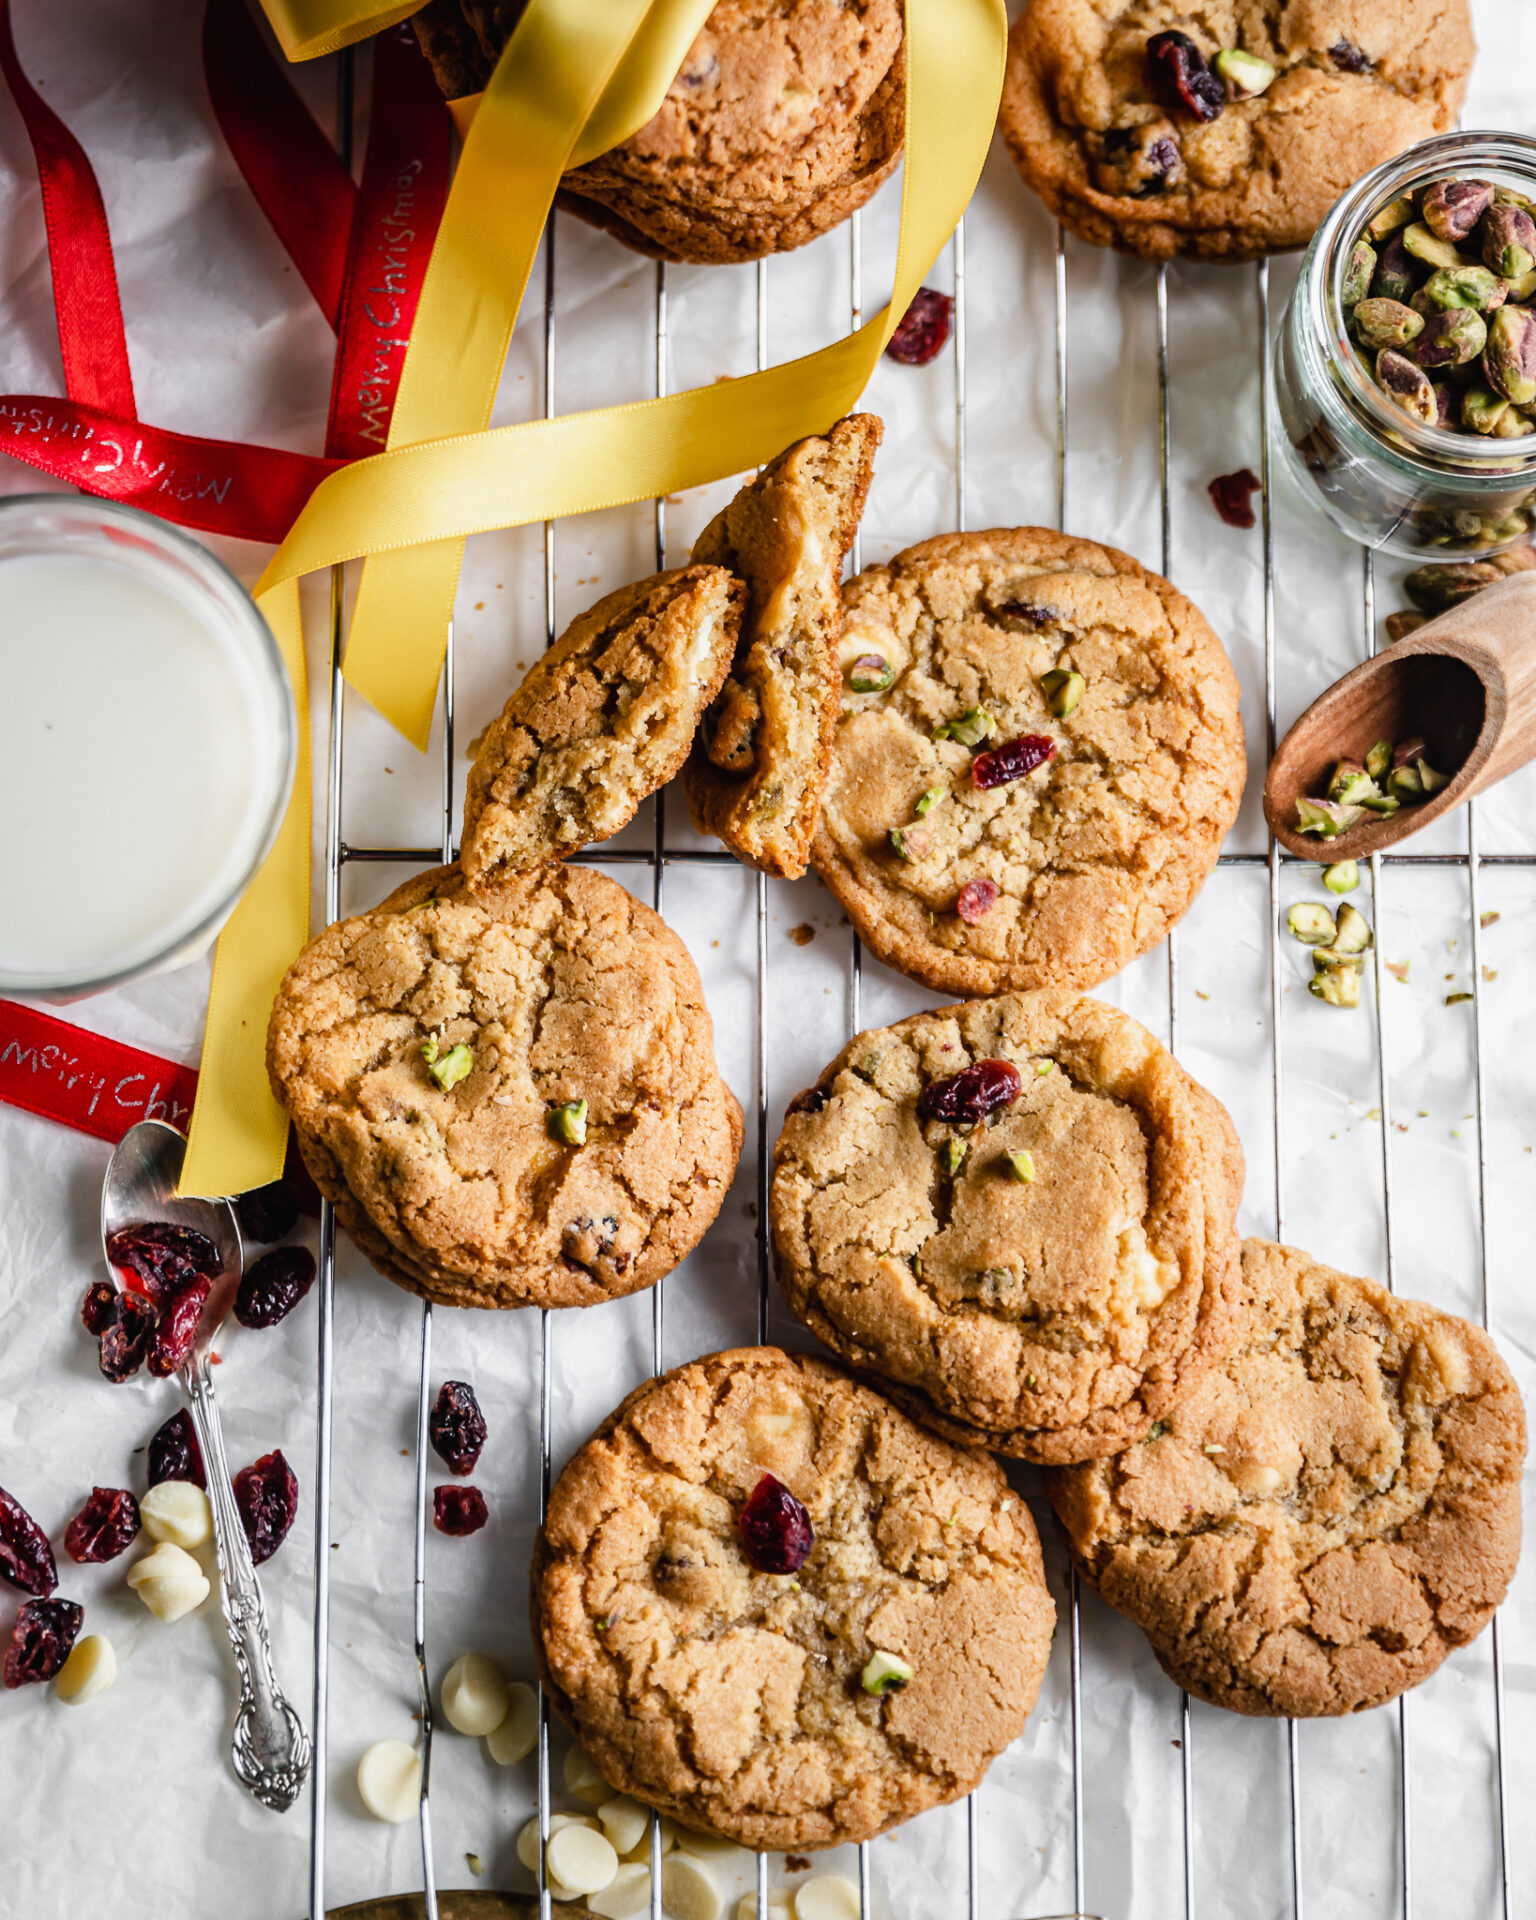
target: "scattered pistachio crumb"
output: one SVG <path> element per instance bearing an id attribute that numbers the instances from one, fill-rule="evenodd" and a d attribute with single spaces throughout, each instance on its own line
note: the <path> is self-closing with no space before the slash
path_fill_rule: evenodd
<path id="1" fill-rule="evenodd" d="M 1196 989 L 1195 996 L 1202 1001 L 1209 1001 L 1210 995 L 1202 990 Z"/>
<path id="2" fill-rule="evenodd" d="M 466 1852 L 465 1859 L 470 1871 L 474 1876 L 479 1877 L 483 1875 L 485 1869 L 481 1858 L 476 1852 Z"/>
<path id="3" fill-rule="evenodd" d="M 561 1103 L 550 1109 L 547 1115 L 547 1130 L 552 1138 L 565 1145 L 580 1146 L 586 1144 L 588 1104 L 585 1098 Z"/>
<path id="4" fill-rule="evenodd" d="M 1399 962 L 1393 961 L 1385 961 L 1384 964 L 1387 971 L 1400 982 L 1406 984 L 1409 974 L 1410 963 L 1406 961 Z"/>
<path id="5" fill-rule="evenodd" d="M 474 1062 L 472 1051 L 467 1044 L 459 1043 L 443 1054 L 436 1038 L 429 1037 L 420 1047 L 421 1055 L 430 1075 L 442 1090 L 447 1091 L 465 1079 L 472 1070 Z"/>
<path id="6" fill-rule="evenodd" d="M 1498 910 L 1483 911 L 1479 917 L 1480 928 L 1486 928 L 1499 921 L 1501 916 Z"/>
<path id="7" fill-rule="evenodd" d="M 1444 1004 L 1450 1006 L 1473 1000 L 1475 995 L 1469 991 L 1458 991 L 1445 996 Z"/>
<path id="8" fill-rule="evenodd" d="M 1037 1176 L 1032 1154 L 1027 1150 L 1005 1152 L 1004 1158 L 1011 1178 L 1020 1183 L 1033 1183 Z"/>
<path id="9" fill-rule="evenodd" d="M 1037 1063 L 1035 1070 L 1037 1077 L 1044 1076 L 1052 1072 L 1055 1064 L 1053 1060 L 1048 1059 Z"/>
<path id="10" fill-rule="evenodd" d="M 1224 1446 L 1220 1444 L 1211 1443 L 1204 1445 L 1203 1452 L 1208 1455 L 1216 1455 L 1223 1454 L 1226 1450 Z"/>
<path id="11" fill-rule="evenodd" d="M 1376 1107 L 1372 1107 L 1365 1112 L 1364 1118 L 1368 1120 L 1376 1120 L 1380 1118 L 1380 1109 Z"/>
<path id="12" fill-rule="evenodd" d="M 1027 1389 L 1031 1390 L 1035 1389 L 1037 1382 L 1036 1374 L 1030 1373 L 1026 1375 L 1025 1385 Z"/>
<path id="13" fill-rule="evenodd" d="M 1417 1117 L 1430 1117 L 1429 1110 L 1421 1109 L 1417 1111 Z"/>
<path id="14" fill-rule="evenodd" d="M 1481 969 L 1481 975 L 1484 981 L 1490 983 L 1497 980 L 1498 976 L 1497 970 L 1484 965 Z"/>
<path id="15" fill-rule="evenodd" d="M 1160 1419 L 1153 1424 L 1146 1438 L 1148 1444 L 1162 1437 L 1168 1430 L 1168 1422 Z"/>

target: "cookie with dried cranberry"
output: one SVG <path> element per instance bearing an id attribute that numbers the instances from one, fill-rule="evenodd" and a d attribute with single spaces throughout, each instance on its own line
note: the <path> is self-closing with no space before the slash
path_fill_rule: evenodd
<path id="1" fill-rule="evenodd" d="M 677 774 L 688 754 L 698 722 L 720 688 L 735 652 L 746 588 L 724 567 L 693 566 L 655 575 L 606 596 L 581 616 L 536 663 L 482 739 L 467 783 L 461 864 L 472 887 L 505 874 L 529 872 L 617 832 L 632 818 L 644 799 Z"/>
<path id="2" fill-rule="evenodd" d="M 685 792 L 697 830 L 718 836 L 747 865 L 784 878 L 804 874 L 831 748 L 838 703 L 837 645 L 842 629 L 841 572 L 861 518 L 883 429 L 878 417 L 857 413 L 837 423 L 828 434 L 799 441 L 779 456 L 706 527 L 694 551 L 693 562 L 726 566 L 746 580 L 749 598 L 736 657 L 718 698 L 706 714 L 684 774 Z"/>
<path id="3" fill-rule="evenodd" d="M 1238 1337 L 1224 1363 L 1195 1384 L 1143 1444 L 1107 1460 L 1050 1473 L 1047 1486 L 1077 1564 L 1106 1601 L 1142 1626 L 1170 1677 L 1199 1698 L 1249 1715 L 1333 1716 L 1378 1705 L 1421 1681 L 1486 1625 L 1513 1577 L 1521 1539 L 1520 1481 L 1527 1436 L 1519 1391 L 1488 1336 L 1460 1319 L 1325 1266 L 1306 1253 L 1257 1239 L 1244 1243 Z"/>
<path id="4" fill-rule="evenodd" d="M 1223 1355 L 1238 1276 L 1237 1207 L 1244 1169 L 1231 1119 L 1140 1024 L 1106 1004 L 1058 992 L 966 1002 L 858 1035 L 788 1112 L 776 1149 L 770 1211 L 780 1286 L 794 1315 L 845 1361 L 948 1437 L 1038 1462 L 1069 1463 L 1116 1452 L 1142 1438 Z"/>
<path id="5" fill-rule="evenodd" d="M 715 1068 L 711 1025 L 696 970 L 683 944 L 652 911 L 607 877 L 586 869 L 559 865 L 470 891 L 457 865 L 419 875 L 369 913 L 331 925 L 301 953 L 280 986 L 269 1025 L 267 1059 L 273 1090 L 292 1118 L 304 1163 L 353 1238 L 379 1269 L 408 1289 L 445 1304 L 491 1307 L 588 1305 L 654 1284 L 692 1249 L 720 1209 L 743 1136 L 740 1109 Z"/>
<path id="6" fill-rule="evenodd" d="M 655 117 L 625 140 L 565 174 L 557 204 L 651 257 L 708 263 L 747 261 L 799 247 L 842 221 L 864 203 L 898 163 L 903 137 L 905 75 L 902 0 L 721 0 L 710 13 Z M 412 22 L 444 92 L 452 99 L 482 90 L 523 11 L 523 0 L 432 0 Z"/>
<path id="7" fill-rule="evenodd" d="M 803 1851 L 867 1839 L 974 1788 L 997 1753 L 1018 1736 L 1039 1692 L 1055 1618 L 1033 1521 L 994 1460 L 947 1444 L 827 1362 L 762 1346 L 699 1359 L 637 1389 L 573 1458 L 553 1490 L 533 1562 L 533 1633 L 552 1700 L 609 1783 L 693 1828 L 753 1847 Z"/>
<path id="8" fill-rule="evenodd" d="M 862 573 L 844 589 L 843 693 L 811 859 L 877 957 L 938 991 L 969 994 L 1096 985 L 1160 942 L 1202 885 L 1237 814 L 1246 770 L 1237 680 L 1219 640 L 1198 610 L 1168 583 L 1118 551 L 1035 527 L 936 537 Z"/>
<path id="9" fill-rule="evenodd" d="M 1306 244 L 1339 194 L 1379 163 L 1456 122 L 1475 49 L 1467 0 L 1287 0 L 1266 7 L 1244 0 L 1194 10 L 1163 0 L 1033 0 L 1012 29 L 999 124 L 1021 173 L 1057 218 L 1086 240 L 1159 260 L 1178 255 L 1235 262 Z"/>

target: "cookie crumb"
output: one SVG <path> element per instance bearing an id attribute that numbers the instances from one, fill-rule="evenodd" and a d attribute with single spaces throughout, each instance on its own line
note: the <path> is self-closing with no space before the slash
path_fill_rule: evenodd
<path id="1" fill-rule="evenodd" d="M 810 944 L 815 938 L 815 929 L 810 923 L 802 923 L 788 930 L 788 936 L 798 947 L 804 947 Z"/>

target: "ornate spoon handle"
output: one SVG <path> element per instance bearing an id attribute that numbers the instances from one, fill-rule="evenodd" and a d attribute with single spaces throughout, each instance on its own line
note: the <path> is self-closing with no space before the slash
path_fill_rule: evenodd
<path id="1" fill-rule="evenodd" d="M 206 1359 L 195 1358 L 184 1371 L 195 1426 L 206 1465 L 220 1583 L 221 1604 L 240 1677 L 241 1697 L 232 1736 L 232 1760 L 237 1777 L 260 1802 L 276 1811 L 285 1811 L 298 1795 L 309 1768 L 312 1747 L 296 1712 L 278 1687 L 272 1665 L 270 1639 L 261 1589 L 232 1489 L 212 1381 Z"/>

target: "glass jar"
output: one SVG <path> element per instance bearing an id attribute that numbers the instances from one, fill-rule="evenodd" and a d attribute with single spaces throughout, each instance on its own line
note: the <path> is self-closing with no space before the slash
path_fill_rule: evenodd
<path id="1" fill-rule="evenodd" d="M 1377 211 L 1398 197 L 1447 178 L 1485 180 L 1536 201 L 1536 140 L 1500 132 L 1463 132 L 1426 140 L 1366 175 L 1338 200 L 1312 240 L 1276 337 L 1274 366 L 1285 457 L 1301 485 L 1342 532 L 1368 547 L 1412 558 L 1495 553 L 1529 538 L 1536 513 L 1536 434 L 1507 440 L 1420 424 L 1387 398 L 1346 328 L 1341 283 L 1354 242 Z"/>

